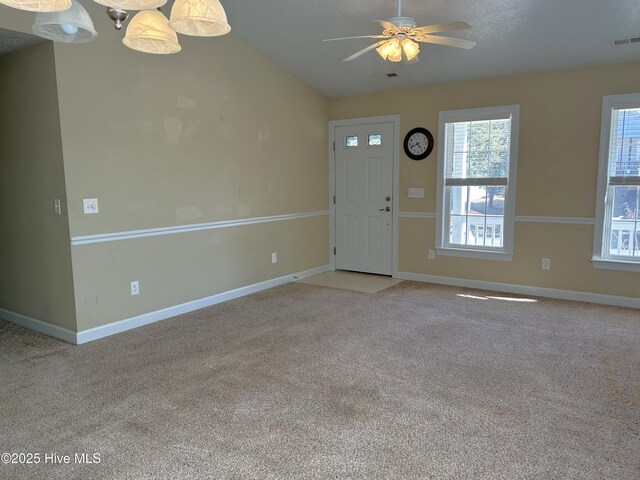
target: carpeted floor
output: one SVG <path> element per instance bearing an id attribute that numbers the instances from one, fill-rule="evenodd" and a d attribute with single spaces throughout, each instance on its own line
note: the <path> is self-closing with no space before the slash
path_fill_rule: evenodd
<path id="1" fill-rule="evenodd" d="M 75 347 L 0 320 L 0 452 L 41 453 L 40 465 L 0 465 L 1 479 L 386 479 L 640 479 L 640 312 L 633 310 L 543 299 L 529 303 L 487 298 L 486 293 L 410 282 L 404 282 L 374 294 L 296 283 L 283 286 L 89 344 Z M 71 454 L 70 465 L 44 464 L 44 453 Z M 74 453 L 100 454 L 100 464 L 74 464 Z"/>

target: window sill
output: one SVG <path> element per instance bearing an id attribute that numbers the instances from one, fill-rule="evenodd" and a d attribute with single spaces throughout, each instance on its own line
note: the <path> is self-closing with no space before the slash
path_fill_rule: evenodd
<path id="1" fill-rule="evenodd" d="M 504 261 L 511 262 L 513 257 L 512 253 L 490 251 L 472 250 L 468 249 L 445 247 L 436 248 L 437 254 L 443 256 L 452 256 L 485 260 Z"/>
<path id="2" fill-rule="evenodd" d="M 640 272 L 640 262 L 616 260 L 599 258 L 595 257 L 591 259 L 593 267 L 597 269 L 614 270 L 621 271 L 636 272 Z"/>

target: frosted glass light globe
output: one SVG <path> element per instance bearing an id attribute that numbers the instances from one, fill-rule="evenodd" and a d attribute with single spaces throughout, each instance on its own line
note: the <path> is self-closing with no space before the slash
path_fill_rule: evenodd
<path id="1" fill-rule="evenodd" d="M 219 0 L 176 0 L 172 8 L 169 23 L 170 27 L 179 33 L 187 35 L 207 37 L 212 36 L 219 36 L 227 33 L 232 29 L 228 23 L 226 14 Z"/>
<path id="2" fill-rule="evenodd" d="M 0 0 L 0 4 L 3 4 L 12 8 L 35 12 L 58 12 L 70 8 L 71 4 L 71 0 Z"/>
<path id="3" fill-rule="evenodd" d="M 162 6 L 166 4 L 167 0 L 93 0 L 97 3 L 105 6 L 114 8 L 122 10 L 139 10 L 154 9 Z"/>
<path id="4" fill-rule="evenodd" d="M 71 0 L 72 4 L 70 8 L 61 12 L 45 13 L 37 13 L 32 29 L 33 33 L 41 37 L 58 42 L 71 43 L 84 43 L 95 39 L 97 34 L 89 14 L 77 0 Z"/>
<path id="5" fill-rule="evenodd" d="M 159 54 L 170 54 L 179 52 L 181 48 L 178 41 L 176 32 L 169 27 L 168 20 L 160 11 L 154 10 L 143 10 L 136 14 L 128 25 L 123 43 L 129 48 L 146 53 Z"/>

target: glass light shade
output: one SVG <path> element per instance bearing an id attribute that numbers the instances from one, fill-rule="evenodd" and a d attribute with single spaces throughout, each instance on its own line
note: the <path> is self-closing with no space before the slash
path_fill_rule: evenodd
<path id="1" fill-rule="evenodd" d="M 172 8 L 169 25 L 176 31 L 182 34 L 196 36 L 219 36 L 228 33 L 231 29 L 226 16 L 224 9 L 218 0 L 176 0 Z"/>
<path id="2" fill-rule="evenodd" d="M 97 37 L 97 33 L 94 28 L 92 21 L 88 13 L 80 3 L 76 0 L 72 0 L 72 4 L 70 8 L 62 12 L 46 13 L 37 13 L 32 29 L 33 33 L 41 37 L 58 42 L 73 43 L 83 43 L 91 41 Z"/>
<path id="3" fill-rule="evenodd" d="M 401 56 L 401 52 L 400 47 L 398 39 L 393 38 L 376 49 L 380 56 L 385 60 L 390 59 L 390 55 L 396 57 L 399 51 Z"/>
<path id="4" fill-rule="evenodd" d="M 105 6 L 114 8 L 122 10 L 141 10 L 154 9 L 162 6 L 166 4 L 167 0 L 93 0 L 97 3 Z"/>
<path id="5" fill-rule="evenodd" d="M 0 4 L 3 4 L 12 8 L 35 12 L 57 12 L 65 10 L 71 7 L 71 0 L 0 0 Z"/>
<path id="6" fill-rule="evenodd" d="M 402 61 L 402 51 L 401 49 L 397 49 L 389 55 L 387 59 L 392 62 L 398 62 Z"/>
<path id="7" fill-rule="evenodd" d="M 179 52 L 181 48 L 178 41 L 176 32 L 171 29 L 168 24 L 168 20 L 160 11 L 154 10 L 143 10 L 136 14 L 129 23 L 123 43 L 131 49 L 147 53 L 158 54 L 170 54 Z"/>
<path id="8" fill-rule="evenodd" d="M 415 42 L 408 38 L 402 41 L 402 46 L 405 54 L 408 61 L 411 61 L 419 54 L 420 50 L 418 43 Z"/>

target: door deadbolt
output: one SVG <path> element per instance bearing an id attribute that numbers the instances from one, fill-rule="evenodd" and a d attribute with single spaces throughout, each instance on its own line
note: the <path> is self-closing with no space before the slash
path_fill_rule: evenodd
<path id="1" fill-rule="evenodd" d="M 386 198 L 386 201 L 390 201 L 391 199 L 390 195 L 389 197 L 388 195 Z"/>
<path id="2" fill-rule="evenodd" d="M 379 209 L 379 211 L 384 212 L 384 211 L 388 212 L 392 209 L 388 206 L 385 208 Z"/>

